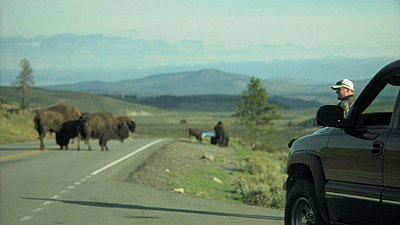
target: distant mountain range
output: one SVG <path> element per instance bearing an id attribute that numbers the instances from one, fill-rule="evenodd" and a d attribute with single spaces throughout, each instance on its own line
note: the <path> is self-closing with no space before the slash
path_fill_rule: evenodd
<path id="1" fill-rule="evenodd" d="M 64 84 L 48 86 L 43 86 L 39 88 L 35 88 L 36 94 L 43 93 L 39 96 L 35 97 L 41 102 L 49 97 L 44 98 L 44 96 L 54 96 L 47 104 L 53 104 L 60 101 L 55 99 L 60 99 L 64 98 L 75 103 L 78 99 L 84 102 L 91 102 L 89 92 L 114 98 L 118 100 L 128 101 L 140 104 L 149 105 L 164 109 L 185 110 L 194 110 L 199 111 L 203 110 L 234 111 L 240 95 L 246 88 L 251 78 L 250 76 L 241 74 L 234 74 L 214 69 L 205 69 L 203 70 L 174 73 L 156 74 L 142 78 L 118 81 L 119 82 L 89 81 L 70 84 Z M 268 103 L 275 104 L 281 109 L 317 108 L 323 104 L 336 104 L 338 101 L 334 92 L 330 87 L 333 83 L 317 84 L 281 79 L 261 79 L 262 84 L 266 87 L 268 94 Z M 356 94 L 357 96 L 370 79 L 354 81 L 356 86 Z M 12 99 L 13 95 L 11 91 L 3 93 L 5 99 Z M 151 102 L 147 97 L 155 97 Z M 86 103 L 82 103 L 82 108 L 86 107 Z M 91 106 L 88 111 L 96 107 Z M 1 88 L 4 92 L 7 88 Z"/>
<path id="2" fill-rule="evenodd" d="M 251 76 L 240 74 L 235 74 L 213 69 L 206 69 L 202 70 L 174 73 L 158 74 L 136 79 L 124 80 L 115 82 L 93 81 L 82 82 L 71 84 L 65 84 L 46 86 L 40 88 L 51 90 L 60 90 L 87 91 L 100 94 L 116 94 L 129 95 L 148 96 L 173 95 L 181 96 L 186 95 L 208 95 L 212 94 L 231 95 L 238 95 L 244 91 L 250 80 Z M 335 98 L 334 93 L 329 89 L 332 83 L 320 84 L 310 84 L 293 80 L 261 79 L 262 84 L 265 86 L 270 96 L 290 96 L 295 97 L 306 96 L 310 97 L 315 96 L 319 98 Z M 361 90 L 366 84 L 368 80 L 355 81 L 357 90 Z"/>
<path id="3" fill-rule="evenodd" d="M 233 74 L 240 74 L 258 77 L 267 80 L 277 80 L 292 81 L 310 84 L 319 84 L 327 82 L 334 82 L 340 79 L 347 78 L 354 80 L 358 80 L 369 79 L 385 65 L 393 61 L 393 58 L 371 58 L 359 59 L 355 58 L 333 57 L 328 57 L 312 59 L 297 60 L 293 59 L 268 61 L 267 62 L 259 61 L 217 62 L 208 64 L 180 65 L 172 65 L 151 67 L 146 69 L 138 69 L 133 66 L 129 66 L 106 69 L 97 66 L 72 69 L 53 67 L 46 69 L 36 68 L 35 63 L 32 66 L 34 70 L 33 74 L 35 83 L 38 86 L 84 82 L 96 80 L 98 81 L 115 82 L 143 78 L 156 74 L 161 74 L 180 73 L 183 71 L 199 71 L 205 69 L 214 69 Z M 0 85 L 4 86 L 8 86 L 14 81 L 19 73 L 19 68 L 13 69 L 14 70 L 0 67 Z"/>
<path id="4" fill-rule="evenodd" d="M 232 74 L 217 70 L 208 69 L 204 70 L 176 73 L 160 74 L 148 76 L 144 78 L 125 80 L 115 82 L 93 81 L 83 82 L 72 84 L 64 84 L 41 87 L 45 89 L 58 90 L 88 91 L 98 93 L 107 93 L 132 94 L 141 96 L 158 95 L 190 95 L 213 94 L 224 94 L 237 95 L 245 88 L 251 77 L 244 75 Z"/>

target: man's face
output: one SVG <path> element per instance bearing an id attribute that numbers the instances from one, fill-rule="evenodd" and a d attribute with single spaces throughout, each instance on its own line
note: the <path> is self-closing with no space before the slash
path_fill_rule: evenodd
<path id="1" fill-rule="evenodd" d="M 342 87 L 338 88 L 340 89 L 336 89 L 337 97 L 338 95 L 337 99 L 340 100 L 341 100 L 352 93 L 351 92 L 349 89 Z"/>

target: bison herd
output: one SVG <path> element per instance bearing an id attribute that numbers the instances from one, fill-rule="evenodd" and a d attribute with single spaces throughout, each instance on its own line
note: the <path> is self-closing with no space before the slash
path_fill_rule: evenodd
<path id="1" fill-rule="evenodd" d="M 129 136 L 129 132 L 134 132 L 136 125 L 129 117 L 123 116 L 114 116 L 111 112 L 103 111 L 92 113 L 81 113 L 77 107 L 65 104 L 59 104 L 43 110 L 37 113 L 34 118 L 34 126 L 39 135 L 40 143 L 40 149 L 42 150 L 46 149 L 44 142 L 44 138 L 48 132 L 56 134 L 56 142 L 60 147 L 60 149 L 70 149 L 68 147 L 70 139 L 77 138 L 78 142 L 77 149 L 80 150 L 80 140 L 84 140 L 88 146 L 89 152 L 91 149 L 90 138 L 98 139 L 102 151 L 107 150 L 108 152 L 107 141 L 111 139 L 116 139 L 121 141 L 121 142 Z M 211 138 L 211 143 L 223 147 L 228 146 L 229 138 L 227 130 L 223 123 L 220 121 L 214 128 L 215 136 Z M 201 130 L 189 128 L 189 137 L 194 136 L 198 141 L 202 142 L 203 134 Z"/>
<path id="2" fill-rule="evenodd" d="M 220 147 L 224 147 L 228 146 L 229 142 L 229 139 L 228 132 L 222 121 L 219 121 L 215 127 L 214 128 L 214 137 L 211 137 L 211 144 L 217 145 Z M 189 139 L 193 136 L 200 142 L 202 142 L 203 133 L 201 130 L 193 128 L 189 128 Z"/>
<path id="3" fill-rule="evenodd" d="M 56 135 L 56 143 L 60 145 L 60 149 L 68 149 L 69 140 L 77 137 L 78 141 L 78 145 L 77 149 L 80 150 L 80 139 L 84 139 L 87 144 L 90 151 L 91 149 L 89 138 L 99 139 L 99 143 L 102 151 L 104 150 L 108 151 L 107 141 L 111 139 L 116 139 L 121 141 L 121 142 L 129 136 L 129 132 L 134 132 L 136 124 L 130 118 L 123 116 L 116 117 L 111 113 L 106 111 L 102 111 L 94 113 L 81 113 L 75 106 L 63 104 L 59 104 L 38 112 L 35 116 L 34 121 L 34 125 L 39 135 L 40 143 L 40 149 L 42 150 L 46 149 L 43 140 L 47 133 L 48 132 L 54 132 Z"/>

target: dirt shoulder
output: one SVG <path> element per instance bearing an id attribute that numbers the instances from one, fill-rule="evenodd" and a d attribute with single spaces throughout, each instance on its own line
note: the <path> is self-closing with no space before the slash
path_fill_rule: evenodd
<path id="1" fill-rule="evenodd" d="M 171 182 L 171 177 L 186 171 L 192 171 L 200 168 L 204 169 L 205 168 L 219 170 L 225 170 L 229 171 L 234 170 L 237 157 L 233 149 L 229 147 L 225 148 L 220 148 L 214 145 L 203 144 L 187 140 L 176 140 L 164 146 L 158 151 L 154 153 L 140 166 L 134 171 L 130 173 L 126 181 L 131 182 L 135 182 L 151 186 L 160 189 L 172 191 L 183 187 L 174 187 Z"/>

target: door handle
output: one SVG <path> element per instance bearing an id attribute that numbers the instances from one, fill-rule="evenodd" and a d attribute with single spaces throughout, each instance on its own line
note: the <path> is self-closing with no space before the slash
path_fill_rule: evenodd
<path id="1" fill-rule="evenodd" d="M 375 156 L 380 156 L 382 154 L 383 150 L 383 144 L 384 146 L 383 142 L 376 141 L 378 142 L 373 142 L 372 146 L 370 148 L 371 154 Z"/>

